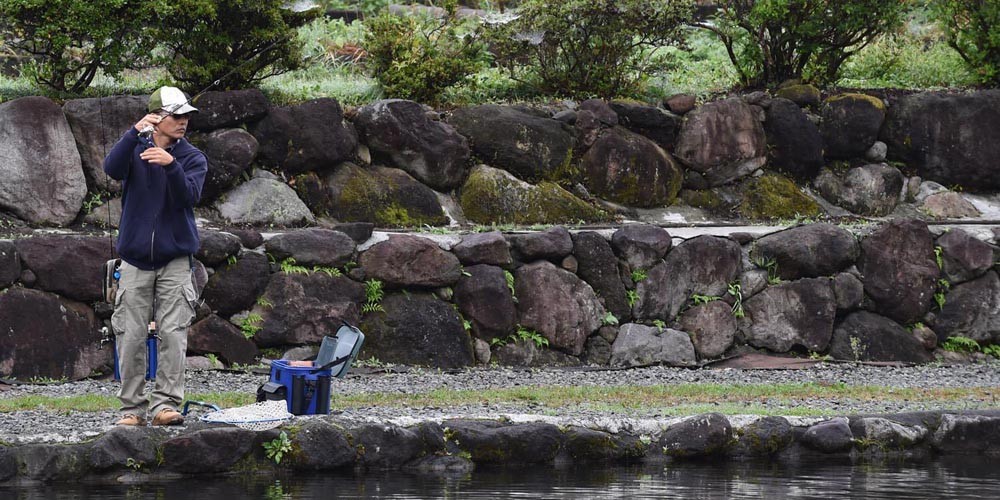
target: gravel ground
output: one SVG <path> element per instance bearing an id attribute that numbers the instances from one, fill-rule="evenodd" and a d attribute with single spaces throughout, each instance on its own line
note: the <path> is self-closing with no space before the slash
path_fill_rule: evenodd
<path id="1" fill-rule="evenodd" d="M 485 368 L 451 372 L 427 369 L 366 370 L 356 369 L 346 378 L 332 381 L 333 391 L 344 394 L 389 393 L 412 394 L 441 389 L 478 391 L 519 386 L 598 386 L 631 385 L 637 386 L 706 383 L 726 384 L 841 383 L 854 386 L 871 385 L 893 388 L 938 388 L 987 387 L 1000 396 L 1000 361 L 950 366 L 880 367 L 825 363 L 805 369 L 789 370 L 689 369 L 660 366 L 626 370 Z M 555 409 L 522 402 L 442 408 L 384 407 L 333 409 L 335 417 L 348 422 L 372 421 L 401 423 L 452 416 L 485 417 L 534 415 L 578 419 L 655 419 L 665 417 L 650 410 L 636 409 L 623 413 L 576 407 Z M 0 414 L 0 442 L 79 442 L 107 431 L 118 417 L 118 411 L 82 412 L 59 412 L 32 410 Z M 955 409 L 998 409 L 1000 404 L 996 399 L 933 402 L 830 399 L 825 398 L 796 401 L 760 401 L 755 403 L 777 414 L 798 407 L 806 407 L 834 414 L 889 413 L 909 411 Z M 190 371 L 187 377 L 188 394 L 232 391 L 252 393 L 268 378 L 266 373 L 242 373 L 219 371 Z M 36 394 L 54 396 L 66 396 L 92 393 L 114 395 L 118 384 L 110 380 L 87 380 L 65 384 L 0 386 L 0 399 Z"/>

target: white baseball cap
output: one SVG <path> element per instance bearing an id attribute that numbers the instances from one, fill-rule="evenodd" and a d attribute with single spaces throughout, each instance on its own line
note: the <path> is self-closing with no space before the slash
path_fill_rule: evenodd
<path id="1" fill-rule="evenodd" d="M 167 112 L 172 115 L 182 115 L 193 112 L 198 112 L 198 109 L 190 105 L 188 97 L 178 88 L 170 86 L 163 86 L 153 92 L 150 98 L 148 106 L 148 111 L 152 113 L 162 110 Z"/>

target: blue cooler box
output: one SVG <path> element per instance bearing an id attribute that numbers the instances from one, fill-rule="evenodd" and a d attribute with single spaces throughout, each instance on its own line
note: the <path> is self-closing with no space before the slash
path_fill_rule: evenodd
<path id="1" fill-rule="evenodd" d="M 265 391 L 269 393 L 267 399 L 279 399 L 282 394 L 287 403 L 287 411 L 295 415 L 329 414 L 330 408 L 330 389 L 331 369 L 318 370 L 314 367 L 292 367 L 287 360 L 274 360 L 271 364 L 270 380 L 265 386 Z"/>
<path id="2" fill-rule="evenodd" d="M 346 323 L 332 336 L 325 336 L 315 366 L 294 367 L 286 360 L 274 360 L 271 364 L 270 380 L 258 388 L 257 401 L 286 400 L 288 412 L 296 415 L 330 414 L 330 387 L 331 377 L 343 378 L 358 355 L 364 340 L 364 335 L 359 329 Z"/>

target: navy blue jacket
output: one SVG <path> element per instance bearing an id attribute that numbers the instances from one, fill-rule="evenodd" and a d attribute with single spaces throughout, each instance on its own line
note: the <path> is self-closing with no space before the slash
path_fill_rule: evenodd
<path id="1" fill-rule="evenodd" d="M 160 269 L 175 258 L 196 253 L 200 244 L 193 208 L 199 200 L 208 168 L 206 156 L 183 138 L 166 150 L 176 159 L 165 167 L 140 160 L 140 153 L 153 144 L 139 137 L 136 129 L 132 126 L 112 149 L 105 160 L 103 169 L 112 178 L 123 182 L 122 212 L 116 249 L 123 260 L 136 267 L 146 270 Z"/>

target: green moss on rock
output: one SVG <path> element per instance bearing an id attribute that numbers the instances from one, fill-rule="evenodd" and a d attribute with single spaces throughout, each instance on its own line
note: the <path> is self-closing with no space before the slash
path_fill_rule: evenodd
<path id="1" fill-rule="evenodd" d="M 776 174 L 767 174 L 757 178 L 753 179 L 745 183 L 743 200 L 739 207 L 740 214 L 750 220 L 760 220 L 816 216 L 822 214 L 822 209 L 814 200 L 803 194 L 796 184 L 787 177 Z"/>
<path id="2" fill-rule="evenodd" d="M 885 105 L 883 101 L 876 97 L 865 94 L 857 93 L 843 93 L 827 98 L 824 102 L 828 104 L 840 101 L 851 101 L 866 102 L 875 108 L 885 113 Z"/>
<path id="3" fill-rule="evenodd" d="M 788 99 L 798 104 L 819 103 L 821 96 L 820 90 L 815 86 L 808 84 L 800 84 L 796 85 L 790 85 L 780 89 L 775 93 L 776 97 Z"/>
<path id="4" fill-rule="evenodd" d="M 430 189 L 421 186 L 403 172 L 390 169 L 371 170 L 349 165 L 344 172 L 338 174 L 339 180 L 332 182 L 339 185 L 339 192 L 333 196 L 328 213 L 342 221 L 356 221 L 371 222 L 381 227 L 410 227 L 447 225 L 448 220 Z M 336 191 L 337 186 L 331 186 L 331 191 Z"/>
<path id="5" fill-rule="evenodd" d="M 680 193 L 681 200 L 686 204 L 692 207 L 699 208 L 715 212 L 722 210 L 725 204 L 721 197 L 715 192 L 711 190 L 682 190 Z"/>
<path id="6" fill-rule="evenodd" d="M 501 170 L 479 165 L 471 173 L 461 191 L 459 202 L 465 215 L 469 220 L 482 224 L 549 224 L 604 221 L 609 219 L 606 213 L 577 198 L 556 183 L 544 181 L 536 185 L 526 183 Z"/>

